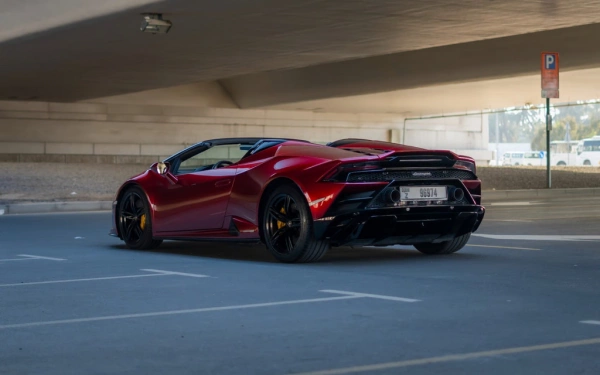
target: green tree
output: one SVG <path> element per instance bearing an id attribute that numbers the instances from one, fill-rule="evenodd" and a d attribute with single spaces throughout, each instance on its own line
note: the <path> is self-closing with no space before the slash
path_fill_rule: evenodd
<path id="1" fill-rule="evenodd" d="M 499 142 L 509 143 L 518 142 L 526 142 L 530 140 L 534 134 L 536 127 L 540 122 L 537 109 L 525 108 L 505 111 L 490 115 L 489 130 L 489 136 L 490 142 L 496 142 L 496 122 L 498 122 L 498 133 Z"/>
<path id="2" fill-rule="evenodd" d="M 554 122 L 552 131 L 550 133 L 550 141 L 561 141 L 566 139 L 567 124 L 569 128 L 570 139 L 574 141 L 592 137 L 592 136 L 600 134 L 600 117 L 596 116 L 592 117 L 587 125 L 579 123 L 575 117 L 570 115 L 559 119 Z M 546 129 L 544 124 L 536 128 L 531 143 L 532 150 L 542 150 L 546 151 Z"/>

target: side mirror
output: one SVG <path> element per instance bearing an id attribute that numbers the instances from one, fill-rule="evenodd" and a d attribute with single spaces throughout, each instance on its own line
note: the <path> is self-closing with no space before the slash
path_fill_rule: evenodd
<path id="1" fill-rule="evenodd" d="M 157 164 L 157 171 L 159 174 L 164 176 L 167 173 L 168 169 L 168 165 L 164 163 L 160 162 L 158 163 Z"/>

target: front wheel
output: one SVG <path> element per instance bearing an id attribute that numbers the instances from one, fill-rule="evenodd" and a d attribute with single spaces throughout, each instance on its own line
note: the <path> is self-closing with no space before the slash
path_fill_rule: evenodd
<path id="1" fill-rule="evenodd" d="M 329 248 L 329 243 L 315 238 L 313 232 L 313 224 L 311 212 L 304 197 L 298 189 L 290 185 L 281 185 L 270 192 L 265 202 L 265 206 L 263 211 L 262 230 L 264 241 L 268 249 L 277 260 L 288 263 L 299 262 L 315 262 L 322 258 Z"/>
<path id="2" fill-rule="evenodd" d="M 151 249 L 160 245 L 163 240 L 154 240 L 152 236 L 152 225 L 149 205 L 142 190 L 137 187 L 131 187 L 124 193 L 119 201 L 118 209 L 119 217 L 118 215 L 119 232 L 127 247 L 131 249 Z"/>
<path id="3" fill-rule="evenodd" d="M 429 255 L 450 254 L 458 251 L 464 247 L 470 239 L 471 233 L 467 233 L 467 234 L 457 237 L 452 240 L 438 243 L 425 243 L 415 244 L 414 247 L 421 252 Z"/>

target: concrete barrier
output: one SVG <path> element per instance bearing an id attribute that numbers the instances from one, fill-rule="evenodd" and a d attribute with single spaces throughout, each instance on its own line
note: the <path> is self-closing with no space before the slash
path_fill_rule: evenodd
<path id="1" fill-rule="evenodd" d="M 495 201 L 507 199 L 532 199 L 555 198 L 566 198 L 576 196 L 600 196 L 600 188 L 573 188 L 569 189 L 538 189 L 516 190 L 482 191 L 482 201 Z"/>
<path id="2" fill-rule="evenodd" d="M 68 212 L 102 211 L 106 211 L 111 210 L 112 201 L 75 201 L 73 202 L 44 202 L 8 204 L 0 207 L 0 211 L 3 211 L 3 214 L 30 214 L 45 213 Z"/>

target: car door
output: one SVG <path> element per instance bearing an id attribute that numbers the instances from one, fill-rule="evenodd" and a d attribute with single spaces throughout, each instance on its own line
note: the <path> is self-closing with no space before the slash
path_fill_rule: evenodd
<path id="1" fill-rule="evenodd" d="M 223 228 L 223 222 L 235 176 L 236 169 L 233 165 L 219 168 L 177 175 L 170 174 L 166 176 L 160 193 L 155 200 L 155 219 L 161 232 L 176 232 L 210 230 Z"/>

